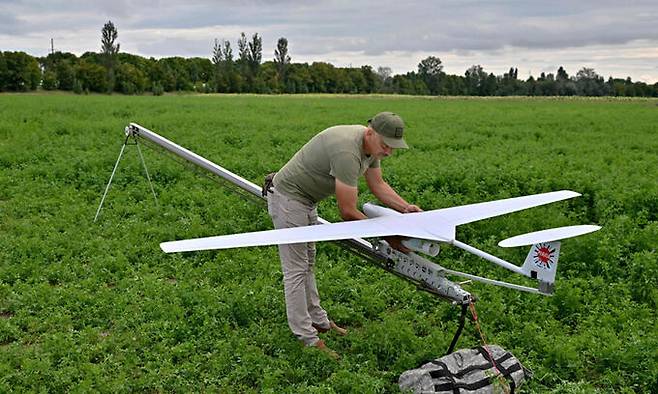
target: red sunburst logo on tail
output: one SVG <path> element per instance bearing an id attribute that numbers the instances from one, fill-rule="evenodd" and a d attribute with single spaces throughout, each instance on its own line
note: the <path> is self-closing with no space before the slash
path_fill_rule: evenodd
<path id="1" fill-rule="evenodd" d="M 536 266 L 543 269 L 550 269 L 555 262 L 555 249 L 550 247 L 550 245 L 546 243 L 542 243 L 535 246 L 533 257 L 533 261 Z"/>

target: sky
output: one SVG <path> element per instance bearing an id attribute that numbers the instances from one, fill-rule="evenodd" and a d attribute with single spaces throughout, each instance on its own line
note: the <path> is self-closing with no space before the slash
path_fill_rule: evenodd
<path id="1" fill-rule="evenodd" d="M 277 39 L 287 37 L 290 57 L 297 63 L 323 61 L 341 67 L 390 67 L 395 75 L 417 70 L 418 62 L 429 56 L 440 57 L 446 73 L 462 75 L 472 65 L 479 64 L 488 72 L 501 75 L 513 67 L 518 68 L 519 78 L 554 72 L 562 65 L 571 76 L 584 67 L 590 67 L 606 79 L 610 76 L 652 83 L 658 82 L 658 1 L 587 1 L 517 1 L 421 0 L 313 1 L 297 0 L 185 1 L 70 0 L 66 1 L 0 0 L 0 51 L 24 51 L 34 56 L 43 56 L 50 52 L 50 39 L 54 39 L 55 50 L 80 54 L 89 51 L 100 51 L 101 28 L 109 19 L 117 26 L 120 51 L 155 58 L 173 56 L 210 58 L 214 39 L 229 40 L 236 54 L 239 34 L 244 31 L 248 37 L 257 32 L 263 39 L 263 61 L 273 60 Z"/>

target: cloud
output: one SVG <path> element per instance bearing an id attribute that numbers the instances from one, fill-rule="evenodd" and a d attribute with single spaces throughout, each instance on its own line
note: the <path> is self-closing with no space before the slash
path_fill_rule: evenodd
<path id="1" fill-rule="evenodd" d="M 577 48 L 582 48 L 581 63 L 593 58 L 609 58 L 610 54 L 646 42 L 640 46 L 650 52 L 655 49 L 655 39 L 658 35 L 658 8 L 653 1 L 635 1 L 628 3 L 613 1 L 572 1 L 556 0 L 551 2 L 451 0 L 447 1 L 411 0 L 403 2 L 390 0 L 346 1 L 275 0 L 217 1 L 193 0 L 182 3 L 173 0 L 127 1 L 78 0 L 47 2 L 9 0 L 2 2 L 0 16 L 0 49 L 47 48 L 50 37 L 54 37 L 58 48 L 78 53 L 99 48 L 101 26 L 110 19 L 118 28 L 122 50 L 146 56 L 210 56 L 213 37 L 228 39 L 235 48 L 240 32 L 260 34 L 263 39 L 264 59 L 271 58 L 277 38 L 287 37 L 292 59 L 340 59 L 340 63 L 358 63 L 357 59 L 391 59 L 391 63 L 403 63 L 392 56 L 411 57 L 432 54 L 448 61 L 464 62 L 479 57 L 479 64 L 505 56 L 505 62 L 516 63 L 523 58 L 536 60 L 536 54 L 569 53 L 569 57 L 578 58 Z M 651 70 L 642 74 L 655 73 L 653 64 L 646 66 L 635 54 L 635 58 L 619 59 L 619 64 Z M 414 69 L 420 58 L 409 59 L 401 72 Z M 601 65 L 608 67 L 613 61 L 600 59 Z M 42 49 L 34 55 L 41 55 L 48 49 Z"/>

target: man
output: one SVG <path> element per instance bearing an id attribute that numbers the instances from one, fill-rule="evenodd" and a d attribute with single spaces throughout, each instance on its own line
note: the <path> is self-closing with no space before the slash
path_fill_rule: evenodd
<path id="1" fill-rule="evenodd" d="M 368 187 L 379 200 L 391 208 L 404 213 L 421 211 L 419 207 L 408 203 L 401 197 L 383 180 L 380 165 L 380 160 L 391 155 L 394 149 L 409 148 L 403 139 L 404 122 L 397 114 L 383 111 L 368 121 L 368 126 L 348 125 L 331 127 L 319 133 L 298 151 L 292 158 L 273 178 L 273 189 L 265 188 L 265 192 L 269 191 L 268 200 L 268 210 L 276 229 L 312 225 L 317 223 L 316 203 L 335 193 L 341 217 L 345 220 L 358 220 L 368 218 L 357 208 L 358 188 L 358 178 L 364 174 Z M 348 332 L 330 321 L 325 310 L 321 307 L 314 275 L 315 243 L 299 243 L 287 245 L 278 245 L 283 274 L 287 316 L 290 329 L 306 346 L 314 346 L 329 353 L 333 358 L 338 358 L 337 354 L 328 348 L 318 337 L 318 332 L 336 331 L 341 336 Z M 394 237 L 386 239 L 394 247 L 406 252 L 399 239 Z"/>

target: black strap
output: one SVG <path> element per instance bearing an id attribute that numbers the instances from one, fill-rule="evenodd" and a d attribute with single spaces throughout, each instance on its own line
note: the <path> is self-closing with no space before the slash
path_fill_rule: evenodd
<path id="1" fill-rule="evenodd" d="M 456 382 L 454 377 L 461 378 L 474 370 L 487 370 L 493 367 L 489 353 L 482 347 L 476 348 L 482 356 L 489 361 L 481 365 L 473 365 L 457 373 L 452 374 L 445 363 L 437 360 L 431 362 L 440 368 L 429 372 L 430 376 L 435 379 L 442 378 L 448 378 L 450 382 L 435 385 L 435 391 L 453 391 L 453 393 L 459 393 L 459 389 L 475 390 L 486 387 L 492 383 L 492 377 L 485 377 L 484 379 L 471 383 L 466 383 Z M 508 368 L 503 367 L 501 364 L 514 356 L 510 352 L 506 352 L 501 356 L 494 360 L 498 370 L 508 383 L 512 394 L 515 392 L 516 384 L 511 374 L 523 369 L 519 362 L 513 364 Z"/>
<path id="2" fill-rule="evenodd" d="M 459 389 L 473 390 L 477 390 L 491 385 L 491 382 L 489 378 L 486 378 L 479 381 L 471 383 L 466 383 L 456 382 L 440 384 L 435 385 L 434 388 L 435 391 L 447 391 L 451 390 L 454 392 L 459 393 Z"/>
<path id="3" fill-rule="evenodd" d="M 514 394 L 515 390 L 516 387 L 515 382 L 512 376 L 511 377 L 512 373 L 522 370 L 522 366 L 518 362 L 514 364 L 513 364 L 508 368 L 504 368 L 502 365 L 498 367 L 499 371 L 500 371 L 502 376 L 506 379 L 510 387 L 511 394 Z"/>
<path id="4" fill-rule="evenodd" d="M 484 364 L 478 365 L 472 365 L 467 367 L 460 371 L 453 374 L 448 368 L 446 364 L 440 361 L 436 360 L 432 360 L 431 363 L 440 367 L 441 369 L 430 371 L 430 376 L 434 378 L 444 377 L 449 375 L 454 376 L 460 379 L 470 372 L 476 370 L 483 370 L 493 368 L 493 364 L 489 361 Z M 502 363 L 514 357 L 511 352 L 506 352 L 501 356 L 494 360 L 499 369 L 502 374 L 503 367 L 502 369 Z"/>
<path id="5" fill-rule="evenodd" d="M 445 363 L 437 360 L 433 360 L 432 363 L 438 366 L 440 368 L 437 370 L 430 371 L 430 376 L 435 379 L 442 377 L 446 378 L 450 380 L 450 382 L 443 385 L 444 386 L 449 386 L 448 390 L 452 390 L 454 394 L 459 394 L 459 388 L 455 386 L 457 385 L 452 374 Z M 436 390 L 437 385 L 435 385 L 435 392 Z"/>
<path id="6" fill-rule="evenodd" d="M 447 355 L 453 352 L 455 346 L 460 336 L 463 329 L 465 323 L 465 319 L 467 308 L 467 304 L 462 304 L 462 310 L 458 329 L 455 334 L 452 341 L 446 354 Z"/>
<path id="7" fill-rule="evenodd" d="M 434 385 L 434 391 L 447 391 L 451 390 L 458 393 L 460 389 L 473 390 L 477 390 L 488 386 L 492 384 L 492 380 L 495 376 L 491 376 L 472 383 L 453 382 Z M 517 371 L 521 369 L 520 364 L 515 364 L 506 370 L 510 374 Z M 510 387 L 511 393 L 514 393 L 515 388 L 516 388 L 514 380 L 510 378 L 510 382 L 508 382 Z"/>
<path id="8" fill-rule="evenodd" d="M 506 352 L 505 354 L 498 359 L 494 359 L 495 364 L 496 368 L 505 379 L 510 387 L 511 394 L 514 394 L 516 386 L 514 380 L 511 376 L 511 373 L 518 371 L 521 367 L 519 363 L 514 364 L 507 369 L 503 367 L 502 362 L 508 359 L 512 356 L 510 352 Z M 483 346 L 479 346 L 478 349 L 481 354 L 490 362 L 493 357 Z"/>
<path id="9" fill-rule="evenodd" d="M 472 365 L 459 372 L 454 374 L 457 378 L 460 378 L 474 370 L 484 370 L 492 368 L 493 364 L 489 361 L 487 363 L 480 365 Z M 506 352 L 499 358 L 494 360 L 497 366 L 501 366 L 503 362 L 514 356 L 510 352 Z M 484 359 L 489 359 L 488 354 Z"/>
<path id="10" fill-rule="evenodd" d="M 452 378 L 453 374 L 449 371 L 445 369 L 438 369 L 436 370 L 430 370 L 429 374 L 431 378 L 436 379 L 444 377 L 448 377 Z"/>
<path id="11" fill-rule="evenodd" d="M 488 361 L 491 363 L 492 361 L 493 355 L 490 355 L 488 351 L 483 346 L 479 346 L 476 348 L 481 355 Z"/>

